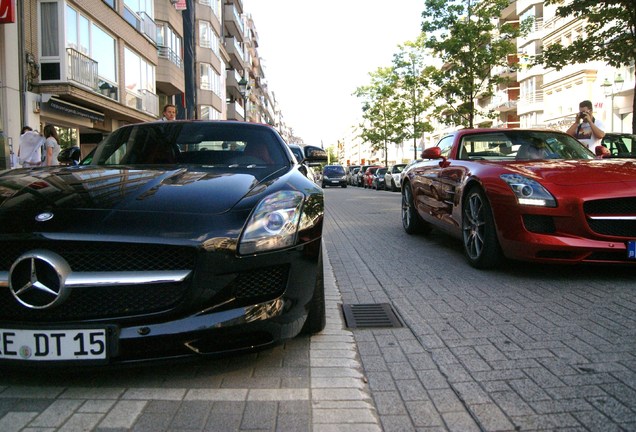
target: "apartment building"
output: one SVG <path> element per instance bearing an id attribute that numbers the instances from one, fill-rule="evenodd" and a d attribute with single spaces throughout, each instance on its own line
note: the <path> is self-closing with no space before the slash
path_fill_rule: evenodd
<path id="1" fill-rule="evenodd" d="M 82 155 L 87 155 L 105 135 L 125 124 L 158 120 L 166 103 L 177 105 L 178 118 L 248 120 L 280 125 L 282 117 L 278 111 L 275 99 L 267 86 L 257 50 L 258 38 L 252 19 L 248 30 L 241 0 L 27 0 L 16 2 L 0 0 L 11 12 L 0 26 L 0 168 L 10 167 L 9 154 L 17 153 L 20 130 L 24 124 L 40 130 L 48 123 L 54 124 L 66 139 L 81 147 Z"/>

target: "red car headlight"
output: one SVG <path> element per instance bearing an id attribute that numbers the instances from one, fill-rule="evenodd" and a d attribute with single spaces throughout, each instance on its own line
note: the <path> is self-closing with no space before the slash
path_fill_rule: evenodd
<path id="1" fill-rule="evenodd" d="M 511 188 L 517 199 L 517 202 L 521 205 L 548 207 L 557 207 L 557 202 L 553 195 L 544 187 L 539 182 L 524 176 L 516 174 L 503 174 L 499 177 Z"/>

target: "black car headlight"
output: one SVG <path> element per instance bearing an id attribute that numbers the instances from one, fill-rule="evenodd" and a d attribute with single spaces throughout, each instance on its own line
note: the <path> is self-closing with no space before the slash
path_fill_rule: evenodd
<path id="1" fill-rule="evenodd" d="M 300 191 L 280 191 L 266 197 L 256 206 L 247 223 L 238 246 L 238 253 L 244 255 L 286 248 L 295 244 L 304 196 Z"/>
<path id="2" fill-rule="evenodd" d="M 519 204 L 523 205 L 549 207 L 556 207 L 556 200 L 553 195 L 538 182 L 534 180 L 524 176 L 516 174 L 503 174 L 499 177 L 507 183 L 514 193 Z"/>

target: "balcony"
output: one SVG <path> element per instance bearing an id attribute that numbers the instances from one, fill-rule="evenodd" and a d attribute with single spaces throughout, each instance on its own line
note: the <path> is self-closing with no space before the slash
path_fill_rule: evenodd
<path id="1" fill-rule="evenodd" d="M 68 69 L 67 74 L 67 79 L 85 86 L 94 91 L 99 91 L 98 84 L 98 63 L 87 56 L 71 48 L 67 48 L 67 65 Z"/>
<path id="2" fill-rule="evenodd" d="M 147 14 L 144 11 L 134 12 L 129 9 L 125 5 L 123 15 L 124 19 L 138 31 L 156 45 L 157 41 L 157 26 L 154 20 Z"/>
<path id="3" fill-rule="evenodd" d="M 227 120 L 239 120 L 241 121 L 245 120 L 245 112 L 244 107 L 240 105 L 238 101 L 232 101 L 227 103 Z"/>
<path id="4" fill-rule="evenodd" d="M 228 69 L 226 72 L 226 87 L 228 95 L 234 96 L 238 98 L 238 97 L 242 97 L 240 93 L 240 89 L 239 82 L 241 81 L 242 77 L 236 70 L 232 69 Z"/>
<path id="5" fill-rule="evenodd" d="M 528 33 L 524 36 L 518 36 L 517 46 L 521 47 L 526 45 L 531 42 L 536 41 L 541 41 L 543 36 L 544 31 L 544 22 L 543 18 L 534 18 L 532 25 Z"/>
<path id="6" fill-rule="evenodd" d="M 515 80 L 517 73 L 517 71 L 515 67 L 511 66 L 497 66 L 493 68 L 492 73 L 494 76 L 498 76 L 510 79 Z"/>
<path id="7" fill-rule="evenodd" d="M 176 68 L 183 69 L 183 63 L 181 57 L 171 49 L 168 47 L 162 46 L 158 46 L 158 57 L 161 58 L 166 59 L 178 67 Z"/>
<path id="8" fill-rule="evenodd" d="M 517 108 L 518 102 L 517 100 L 501 100 L 503 101 L 494 102 L 494 109 L 500 112 L 507 112 L 515 110 Z"/>
<path id="9" fill-rule="evenodd" d="M 533 93 L 520 96 L 517 105 L 517 114 L 520 115 L 527 114 L 533 112 L 543 112 L 544 95 L 542 90 L 539 90 Z"/>
<path id="10" fill-rule="evenodd" d="M 225 37 L 225 47 L 227 52 L 230 57 L 230 63 L 234 69 L 242 71 L 245 69 L 245 56 L 241 45 L 235 38 L 231 37 Z"/>
<path id="11" fill-rule="evenodd" d="M 224 4 L 224 27 L 228 30 L 229 34 L 243 42 L 244 39 L 244 26 L 243 21 L 234 4 Z"/>
<path id="12" fill-rule="evenodd" d="M 145 89 L 142 89 L 138 92 L 134 92 L 126 89 L 125 100 L 125 105 L 150 115 L 159 116 L 159 109 L 158 96 L 151 92 Z"/>
<path id="13" fill-rule="evenodd" d="M 163 46 L 158 46 L 158 64 L 156 70 L 156 87 L 158 92 L 168 95 L 174 95 L 185 91 L 183 62 L 180 56 L 171 49 Z"/>

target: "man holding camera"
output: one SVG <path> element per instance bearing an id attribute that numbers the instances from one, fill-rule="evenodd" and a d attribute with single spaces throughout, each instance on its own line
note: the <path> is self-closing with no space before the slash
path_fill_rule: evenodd
<path id="1" fill-rule="evenodd" d="M 605 135 L 603 123 L 595 118 L 592 113 L 593 106 L 590 100 L 584 100 L 579 105 L 579 111 L 574 122 L 567 131 L 568 134 L 574 137 L 586 145 L 593 152 L 595 151 L 595 147 L 601 144 L 601 140 Z"/>

